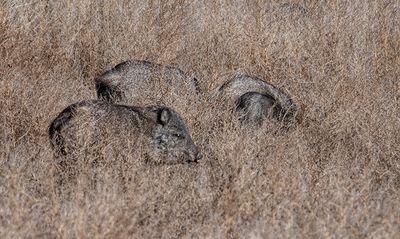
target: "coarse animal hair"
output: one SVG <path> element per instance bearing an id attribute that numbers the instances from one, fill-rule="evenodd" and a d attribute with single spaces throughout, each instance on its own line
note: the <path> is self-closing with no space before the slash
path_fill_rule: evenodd
<path id="1" fill-rule="evenodd" d="M 51 123 L 49 129 L 49 133 L 50 141 L 54 150 L 59 154 L 66 155 L 83 146 L 78 142 L 88 142 L 95 148 L 96 142 L 100 140 L 112 141 L 117 140 L 131 144 L 135 147 L 144 148 L 146 155 L 150 157 L 154 162 L 169 163 L 189 162 L 196 161 L 201 157 L 198 149 L 194 144 L 184 121 L 177 112 L 170 108 L 160 106 L 138 107 L 114 104 L 103 101 L 84 101 L 70 105 L 59 114 Z"/>
<path id="2" fill-rule="evenodd" d="M 272 118 L 280 122 L 289 123 L 298 122 L 301 117 L 299 107 L 285 92 L 273 85 L 257 77 L 246 75 L 237 75 L 232 78 L 220 86 L 214 94 L 221 100 L 226 101 L 238 112 L 242 123 L 247 124 L 260 126 L 265 118 Z M 273 114 L 266 113 L 272 110 Z"/>
<path id="3" fill-rule="evenodd" d="M 176 101 L 185 104 L 189 103 L 187 95 L 195 94 L 199 93 L 199 83 L 197 79 L 189 75 L 178 68 L 170 66 L 165 66 L 147 61 L 139 60 L 131 60 L 120 63 L 110 70 L 107 71 L 95 79 L 96 88 L 98 99 L 104 100 L 110 102 L 121 102 L 131 104 L 138 104 L 142 105 L 148 103 L 154 104 L 160 102 L 163 96 L 162 91 L 168 92 L 169 95 L 175 95 Z"/>

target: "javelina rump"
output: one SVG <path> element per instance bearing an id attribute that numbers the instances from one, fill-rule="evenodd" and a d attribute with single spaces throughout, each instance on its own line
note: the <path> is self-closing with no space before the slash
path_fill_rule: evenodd
<path id="1" fill-rule="evenodd" d="M 271 84 L 264 81 L 256 77 L 245 75 L 239 75 L 224 83 L 217 91 L 217 95 L 218 99 L 225 101 L 232 105 L 239 114 L 243 124 L 260 126 L 265 118 L 271 118 L 284 123 L 297 122 L 299 113 L 298 107 L 288 95 L 281 90 Z"/>

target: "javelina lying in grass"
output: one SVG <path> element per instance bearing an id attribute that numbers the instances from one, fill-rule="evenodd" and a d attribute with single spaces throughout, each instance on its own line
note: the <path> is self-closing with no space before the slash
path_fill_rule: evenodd
<path id="1" fill-rule="evenodd" d="M 100 140 L 107 144 L 114 142 L 118 142 L 126 148 L 129 144 L 135 149 L 141 150 L 148 157 L 156 162 L 167 163 L 173 163 L 197 161 L 200 157 L 199 151 L 193 142 L 185 123 L 178 113 L 169 108 L 156 106 L 148 107 L 137 107 L 114 104 L 102 101 L 83 101 L 69 106 L 60 113 L 53 121 L 50 126 L 49 131 L 50 140 L 54 150 L 58 153 L 65 155 L 81 149 L 85 147 L 94 148 L 98 147 Z"/>
<path id="2" fill-rule="evenodd" d="M 112 69 L 104 73 L 95 79 L 97 94 L 98 98 L 110 102 L 122 102 L 130 104 L 141 105 L 145 103 L 158 103 L 162 97 L 166 94 L 170 97 L 174 97 L 173 100 L 181 104 L 188 104 L 188 96 L 199 93 L 197 78 L 190 77 L 180 69 L 169 66 L 163 66 L 145 61 L 133 60 L 121 63 L 117 65 Z"/>
<path id="3" fill-rule="evenodd" d="M 291 98 L 281 90 L 274 86 L 256 77 L 245 75 L 239 75 L 224 83 L 218 90 L 217 95 L 222 99 L 232 105 L 236 105 L 236 111 L 239 113 L 242 123 L 246 125 L 260 126 L 265 118 L 271 118 L 281 122 L 287 123 L 296 121 L 298 114 L 298 108 Z"/>

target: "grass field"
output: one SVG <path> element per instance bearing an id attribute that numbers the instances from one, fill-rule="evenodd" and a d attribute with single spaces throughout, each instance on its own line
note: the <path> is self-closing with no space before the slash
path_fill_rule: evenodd
<path id="1" fill-rule="evenodd" d="M 83 1 L 73 0 L 59 1 L 7 0 L 0 3 L 0 238 L 318 238 L 400 238 L 400 2 L 393 0 L 367 1 L 243 1 L 184 1 Z M 196 143 L 204 156 L 199 164 L 148 167 L 142 164 L 123 164 L 142 161 L 133 155 L 110 154 L 110 163 L 94 169 L 85 164 L 92 157 L 80 151 L 78 181 L 68 198 L 56 193 L 55 172 L 56 166 L 47 135 L 48 126 L 57 114 L 69 104 L 82 100 L 95 98 L 94 78 L 118 63 L 128 59 L 141 59 L 176 66 L 198 78 L 202 93 L 194 105 L 176 107 L 186 120 Z M 243 133 L 228 113 L 209 99 L 210 92 L 235 73 L 247 73 L 263 78 L 288 92 L 304 109 L 302 123 L 285 135 L 274 135 L 268 124 L 253 134 Z M 94 188 L 90 182 L 94 174 L 103 179 Z M 173 100 L 166 95 L 165 104 Z M 122 180 L 115 175 L 124 172 Z"/>

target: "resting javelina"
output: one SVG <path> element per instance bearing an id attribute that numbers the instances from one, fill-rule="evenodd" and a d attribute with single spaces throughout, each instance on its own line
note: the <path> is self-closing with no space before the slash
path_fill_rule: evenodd
<path id="1" fill-rule="evenodd" d="M 130 104 L 144 104 L 145 102 L 158 103 L 165 93 L 169 95 L 177 95 L 176 100 L 183 104 L 187 104 L 189 95 L 197 94 L 199 90 L 197 79 L 190 77 L 180 69 L 169 66 L 163 66 L 145 61 L 133 60 L 120 63 L 113 68 L 95 79 L 97 93 L 98 99 L 105 100 L 111 102 L 122 102 Z"/>
<path id="2" fill-rule="evenodd" d="M 219 88 L 217 93 L 218 95 L 232 104 L 236 104 L 236 109 L 241 117 L 243 123 L 252 125 L 253 124 L 260 126 L 266 116 L 285 123 L 296 121 L 298 114 L 298 108 L 291 98 L 281 90 L 274 86 L 256 77 L 245 75 L 239 75 L 226 82 Z"/>
<path id="3" fill-rule="evenodd" d="M 95 148 L 99 141 L 103 140 L 107 144 L 114 142 L 128 142 L 133 143 L 134 148 L 143 150 L 147 157 L 157 162 L 166 163 L 173 163 L 197 161 L 201 157 L 197 148 L 194 144 L 185 123 L 178 113 L 171 109 L 166 107 L 150 106 L 152 107 L 137 107 L 114 104 L 102 101 L 83 101 L 69 106 L 60 113 L 53 121 L 50 126 L 49 131 L 50 140 L 54 150 L 59 153 L 64 154 L 72 153 L 85 145 L 90 145 L 91 148 Z"/>

